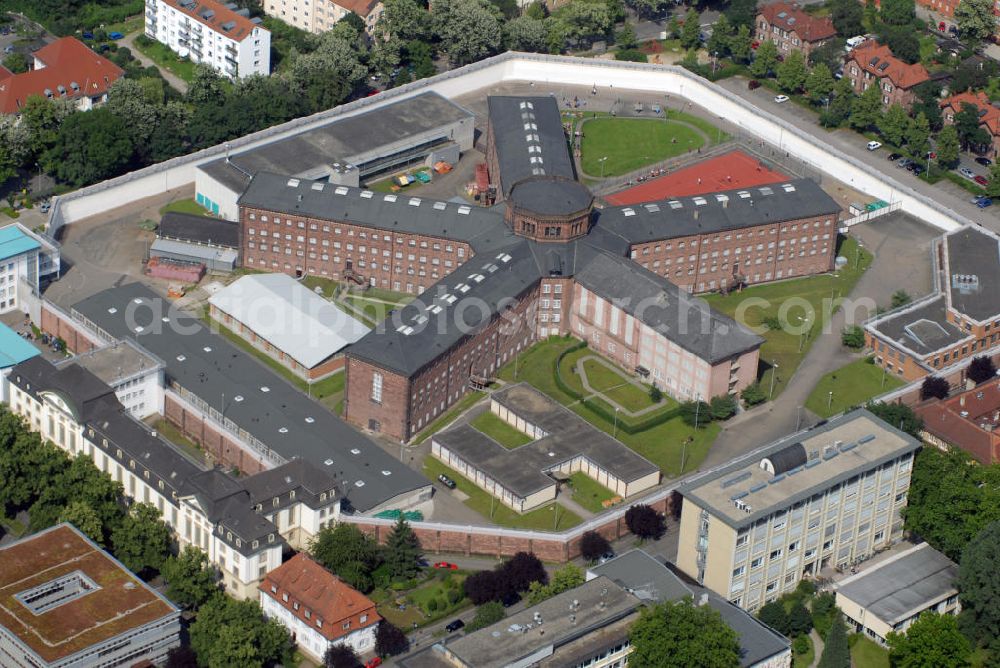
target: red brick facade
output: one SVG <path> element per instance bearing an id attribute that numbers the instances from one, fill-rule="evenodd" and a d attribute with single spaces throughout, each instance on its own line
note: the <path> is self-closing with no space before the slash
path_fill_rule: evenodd
<path id="1" fill-rule="evenodd" d="M 1000 109 L 994 106 L 987 95 L 982 90 L 975 93 L 966 92 L 955 95 L 941 101 L 940 104 L 942 111 L 943 122 L 947 125 L 954 124 L 955 115 L 961 111 L 966 104 L 972 105 L 978 109 L 980 125 L 991 137 L 991 142 L 985 154 L 995 160 L 1000 154 Z"/>
<path id="2" fill-rule="evenodd" d="M 887 46 L 879 45 L 875 40 L 868 40 L 852 50 L 844 67 L 844 74 L 850 80 L 855 92 L 860 95 L 873 84 L 880 87 L 883 109 L 897 103 L 908 111 L 916 99 L 915 87 L 929 80 L 929 74 L 922 64 L 908 64 L 895 57 Z"/>
<path id="3" fill-rule="evenodd" d="M 468 391 L 470 377 L 493 378 L 497 369 L 511 359 L 515 353 L 537 340 L 533 326 L 539 289 L 537 284 L 523 294 L 511 296 L 516 300 L 509 309 L 494 317 L 488 325 L 466 337 L 409 378 L 355 358 L 348 358 L 344 410 L 344 418 L 357 426 L 401 440 L 407 440 L 442 414 Z"/>
<path id="4" fill-rule="evenodd" d="M 776 44 L 779 53 L 786 56 L 793 51 L 799 51 L 808 59 L 811 52 L 837 35 L 830 17 L 815 17 L 801 10 L 796 5 L 780 2 L 763 6 L 755 20 L 755 39 L 761 42 L 770 40 Z"/>
<path id="5" fill-rule="evenodd" d="M 241 208 L 241 254 L 247 268 L 299 276 L 306 274 L 341 280 L 352 276 L 371 286 L 393 291 L 417 294 L 447 275 L 471 256 L 471 249 L 467 243 L 446 239 L 403 233 L 334 221 L 287 215 L 263 209 Z"/>
<path id="6" fill-rule="evenodd" d="M 164 416 L 187 437 L 209 452 L 216 464 L 225 468 L 235 467 L 245 475 L 252 475 L 268 468 L 257 456 L 247 451 L 230 438 L 222 433 L 207 421 L 201 412 L 187 409 L 177 398 L 168 391 L 164 399 Z"/>
<path id="7" fill-rule="evenodd" d="M 752 284 L 831 271 L 834 266 L 837 232 L 836 216 L 819 217 L 709 234 L 702 234 L 632 245 L 631 258 L 645 268 L 692 292 L 703 292 L 730 288 L 741 283 Z"/>

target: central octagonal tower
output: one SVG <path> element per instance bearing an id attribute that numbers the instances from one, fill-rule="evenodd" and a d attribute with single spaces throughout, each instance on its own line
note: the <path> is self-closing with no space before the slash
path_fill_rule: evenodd
<path id="1" fill-rule="evenodd" d="M 587 236 L 592 220 L 594 197 L 588 188 L 575 180 L 560 176 L 533 176 L 515 183 L 505 199 L 504 219 L 515 234 L 543 242 L 563 242 Z"/>

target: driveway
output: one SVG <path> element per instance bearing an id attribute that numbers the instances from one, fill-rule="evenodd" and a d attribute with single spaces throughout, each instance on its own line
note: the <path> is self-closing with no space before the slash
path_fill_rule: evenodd
<path id="1" fill-rule="evenodd" d="M 723 87 L 756 106 L 766 113 L 780 118 L 796 126 L 805 132 L 817 136 L 854 158 L 870 166 L 873 170 L 887 173 L 897 180 L 944 206 L 995 231 L 1000 232 L 1000 208 L 979 209 L 970 201 L 972 195 L 951 182 L 943 180 L 933 185 L 921 181 L 908 171 L 890 167 L 884 151 L 868 151 L 865 146 L 867 140 L 861 135 L 846 129 L 829 131 L 819 126 L 815 114 L 793 103 L 775 104 L 773 92 L 763 87 L 753 91 L 748 90 L 746 78 L 734 77 L 717 82 Z"/>
<path id="2" fill-rule="evenodd" d="M 183 94 L 186 94 L 188 87 L 188 83 L 165 68 L 160 67 L 137 48 L 134 43 L 136 38 L 144 33 L 140 31 L 127 35 L 121 40 L 120 44 L 129 48 L 133 55 L 144 67 L 148 67 L 152 66 L 157 68 L 163 77 L 170 85 Z"/>

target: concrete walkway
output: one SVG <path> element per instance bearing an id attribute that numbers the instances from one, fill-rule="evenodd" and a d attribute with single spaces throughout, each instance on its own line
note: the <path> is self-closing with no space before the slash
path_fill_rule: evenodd
<path id="1" fill-rule="evenodd" d="M 122 45 L 128 47 L 135 58 L 145 67 L 156 67 L 160 72 L 163 77 L 170 85 L 183 94 L 187 94 L 188 86 L 187 82 L 165 68 L 161 67 L 142 52 L 135 46 L 135 39 L 143 34 L 141 31 L 130 34 L 123 38 Z"/>
<path id="2" fill-rule="evenodd" d="M 814 628 L 810 633 L 810 638 L 812 642 L 814 651 L 814 658 L 810 665 L 810 668 L 814 668 L 818 666 L 820 660 L 824 649 L 824 643 L 817 631 Z"/>

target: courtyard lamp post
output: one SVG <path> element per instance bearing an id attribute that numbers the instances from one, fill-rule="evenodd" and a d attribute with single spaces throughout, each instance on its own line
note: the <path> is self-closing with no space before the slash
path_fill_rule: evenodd
<path id="1" fill-rule="evenodd" d="M 828 411 L 831 409 L 832 403 L 833 392 L 832 390 L 828 392 Z"/>
<path id="2" fill-rule="evenodd" d="M 772 361 L 772 372 L 770 384 L 769 397 L 769 401 L 772 399 L 773 395 L 774 386 L 776 373 L 779 366 L 776 361 Z"/>
<path id="3" fill-rule="evenodd" d="M 554 512 L 553 532 L 557 530 L 558 520 L 558 503 L 553 503 L 552 508 Z"/>
<path id="4" fill-rule="evenodd" d="M 601 174 L 600 178 L 602 179 L 604 178 L 605 168 L 605 163 L 609 156 L 605 156 L 597 160 L 601 166 Z"/>
<path id="5" fill-rule="evenodd" d="M 616 438 L 617 428 L 618 415 L 620 408 L 615 406 L 614 423 L 613 434 L 613 438 Z"/>

